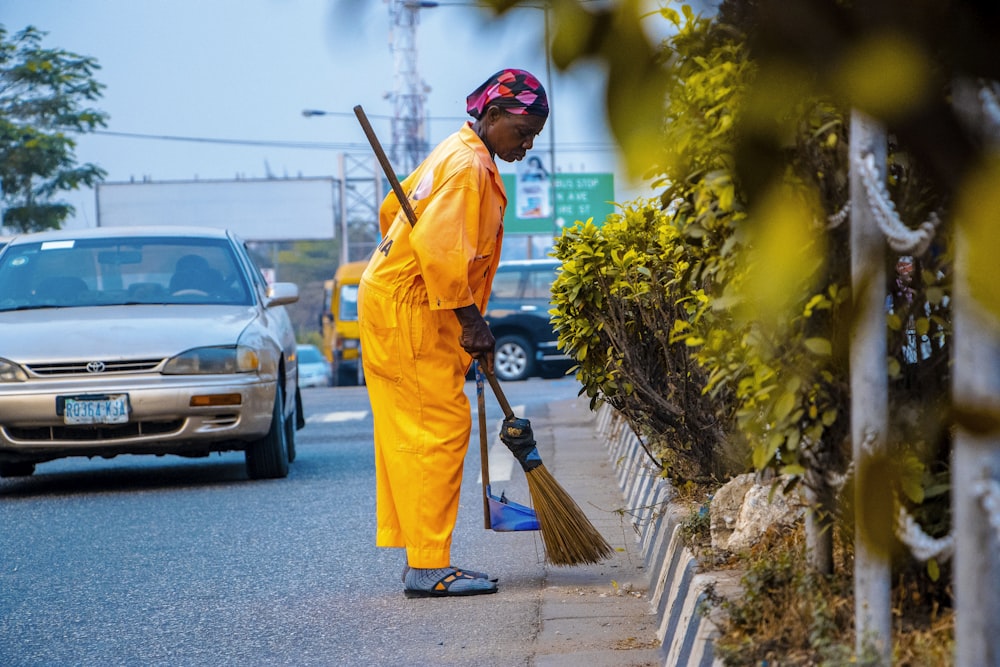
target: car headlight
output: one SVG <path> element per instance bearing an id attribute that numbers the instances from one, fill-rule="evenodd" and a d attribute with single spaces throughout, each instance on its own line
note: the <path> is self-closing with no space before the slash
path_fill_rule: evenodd
<path id="1" fill-rule="evenodd" d="M 19 365 L 4 359 L 0 358 L 0 382 L 23 382 L 27 379 L 26 375 Z"/>
<path id="2" fill-rule="evenodd" d="M 172 358 L 166 363 L 162 372 L 166 374 L 225 374 L 253 372 L 258 370 L 260 358 L 256 351 L 246 346 L 227 346 L 225 347 L 207 347 L 191 349 Z"/>

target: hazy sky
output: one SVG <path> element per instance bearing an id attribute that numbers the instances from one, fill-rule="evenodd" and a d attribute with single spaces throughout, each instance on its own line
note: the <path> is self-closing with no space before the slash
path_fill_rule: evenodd
<path id="1" fill-rule="evenodd" d="M 11 34 L 31 24 L 47 33 L 43 45 L 95 57 L 102 66 L 96 77 L 107 86 L 97 106 L 111 115 L 105 133 L 80 138 L 77 159 L 98 164 L 108 172 L 107 181 L 260 178 L 267 176 L 336 176 L 339 152 L 372 153 L 351 109 L 361 103 L 384 145 L 390 141 L 392 105 L 385 95 L 394 89 L 388 5 L 379 0 L 3 0 L 0 21 Z M 504 67 L 524 67 L 539 76 L 550 91 L 553 114 L 535 149 L 548 163 L 551 136 L 556 140 L 556 170 L 567 172 L 617 172 L 617 160 L 604 123 L 602 74 L 595 66 L 548 78 L 543 43 L 544 14 L 540 9 L 520 9 L 499 21 L 486 22 L 486 14 L 465 2 L 443 2 L 439 7 L 421 10 L 416 34 L 417 68 L 426 86 L 431 146 L 459 127 L 465 116 L 465 96 L 494 72 Z M 66 197 L 78 210 L 72 226 L 96 224 L 92 190 Z M 304 118 L 302 109 L 322 109 L 344 115 Z M 640 192 L 619 182 L 616 198 Z M 180 137 L 218 141 L 180 141 Z M 503 172 L 514 167 L 500 162 Z"/>

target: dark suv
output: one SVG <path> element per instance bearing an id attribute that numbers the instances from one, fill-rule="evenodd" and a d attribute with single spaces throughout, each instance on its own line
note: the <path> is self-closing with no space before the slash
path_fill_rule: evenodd
<path id="1" fill-rule="evenodd" d="M 557 338 L 550 321 L 551 285 L 556 276 L 556 270 L 560 263 L 553 259 L 501 261 L 494 279 L 491 296 L 485 317 L 496 340 L 495 371 L 498 379 L 506 381 L 524 380 L 534 375 L 554 377 L 564 374 L 576 363 L 557 348 Z"/>

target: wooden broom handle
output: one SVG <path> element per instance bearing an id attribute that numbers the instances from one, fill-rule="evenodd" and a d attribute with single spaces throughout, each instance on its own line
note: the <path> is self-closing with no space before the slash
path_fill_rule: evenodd
<path id="1" fill-rule="evenodd" d="M 492 529 L 492 524 L 488 498 L 488 487 L 490 486 L 487 437 L 486 430 L 487 424 L 484 391 L 482 379 L 483 372 L 477 362 L 474 362 L 476 366 L 476 381 L 478 416 L 478 425 L 480 445 L 482 484 L 482 490 L 484 517 L 484 529 Z"/>
<path id="2" fill-rule="evenodd" d="M 410 204 L 374 131 L 361 105 L 356 105 L 353 109 L 370 143 L 396 197 L 400 204 L 411 226 L 416 224 L 417 218 Z"/>
<path id="3" fill-rule="evenodd" d="M 500 386 L 495 376 L 492 372 L 489 372 L 483 371 L 487 378 L 499 404 L 503 411 L 506 419 L 510 419 L 515 418 L 513 411 Z"/>

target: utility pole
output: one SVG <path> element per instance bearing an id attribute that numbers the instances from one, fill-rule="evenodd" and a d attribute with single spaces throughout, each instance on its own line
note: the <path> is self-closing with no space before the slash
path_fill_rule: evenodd
<path id="1" fill-rule="evenodd" d="M 437 2 L 410 0 L 385 0 L 389 3 L 390 21 L 389 43 L 394 65 L 394 89 L 386 95 L 393 101 L 392 138 L 391 152 L 393 159 L 393 167 L 399 174 L 406 175 L 413 171 L 426 156 L 428 149 L 424 104 L 429 88 L 419 75 L 417 64 L 416 30 L 419 20 L 419 9 L 437 7 Z"/>

